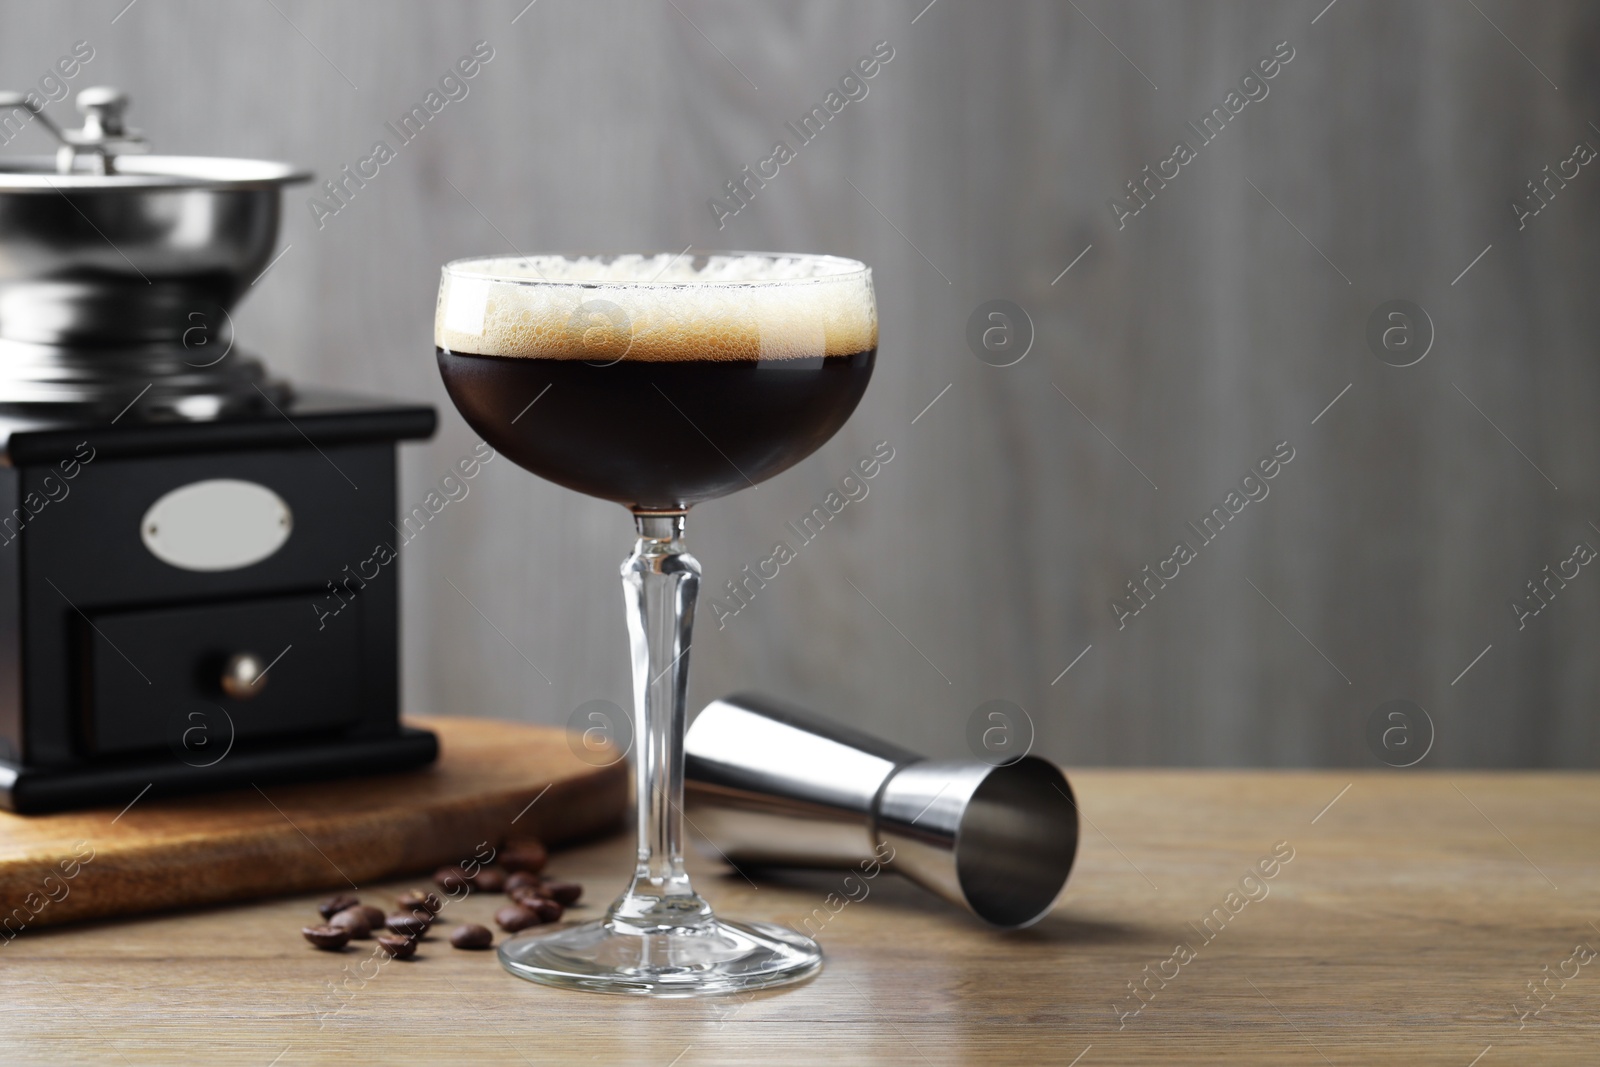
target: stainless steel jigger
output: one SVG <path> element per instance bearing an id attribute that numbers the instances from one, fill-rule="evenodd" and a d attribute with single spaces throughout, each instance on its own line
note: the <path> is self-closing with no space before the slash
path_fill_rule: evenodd
<path id="1" fill-rule="evenodd" d="M 1030 926 L 1048 912 L 1070 873 L 1078 841 L 1078 814 L 1067 779 L 1052 763 L 1032 755 L 998 766 L 978 761 L 931 761 L 897 746 L 764 696 L 741 693 L 712 702 L 702 711 L 686 735 L 686 785 L 691 825 L 709 839 L 712 852 L 739 866 L 863 867 L 892 854 L 887 866 L 999 928 Z"/>

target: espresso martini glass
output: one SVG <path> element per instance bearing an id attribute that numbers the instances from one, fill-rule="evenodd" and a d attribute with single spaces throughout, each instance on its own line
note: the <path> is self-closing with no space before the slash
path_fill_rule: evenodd
<path id="1" fill-rule="evenodd" d="M 721 920 L 695 891 L 684 868 L 682 847 L 685 699 L 700 567 L 683 542 L 689 507 L 757 484 L 807 458 L 843 425 L 865 392 L 876 356 L 877 320 L 870 268 L 854 260 L 815 255 L 686 252 L 673 255 L 541 256 L 466 259 L 450 262 L 442 271 L 435 326 L 438 365 L 450 398 L 475 432 L 510 460 L 547 480 L 630 508 L 638 539 L 621 568 L 634 678 L 638 849 L 633 880 L 600 920 L 512 939 L 498 950 L 504 967 L 523 978 L 567 988 L 658 996 L 693 996 L 762 988 L 800 980 L 818 970 L 822 952 L 815 942 L 781 926 Z"/>

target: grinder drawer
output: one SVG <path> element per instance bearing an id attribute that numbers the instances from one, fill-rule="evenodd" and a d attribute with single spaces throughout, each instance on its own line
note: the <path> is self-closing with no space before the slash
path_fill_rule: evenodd
<path id="1" fill-rule="evenodd" d="M 361 650 L 364 598 L 359 596 L 340 614 L 339 625 L 317 630 L 311 605 L 317 594 L 306 594 L 147 610 L 91 613 L 78 627 L 86 755 L 99 755 L 168 748 L 186 762 L 202 754 L 219 758 L 234 741 L 333 731 L 353 725 L 362 717 Z M 226 694 L 222 676 L 230 657 L 247 652 L 271 668 L 258 692 L 241 700 Z"/>

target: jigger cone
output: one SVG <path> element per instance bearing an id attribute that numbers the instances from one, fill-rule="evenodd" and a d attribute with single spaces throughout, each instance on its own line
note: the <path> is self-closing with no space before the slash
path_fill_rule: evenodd
<path id="1" fill-rule="evenodd" d="M 740 866 L 853 867 L 879 861 L 893 849 L 889 867 L 997 927 L 1016 928 L 1034 923 L 1048 912 L 1070 873 L 1078 841 L 1078 814 L 1066 777 L 1050 762 L 1032 755 L 998 766 L 978 761 L 931 761 L 899 747 L 762 695 L 740 694 L 711 702 L 686 734 L 687 801 L 692 822 L 711 842 L 713 852 Z"/>

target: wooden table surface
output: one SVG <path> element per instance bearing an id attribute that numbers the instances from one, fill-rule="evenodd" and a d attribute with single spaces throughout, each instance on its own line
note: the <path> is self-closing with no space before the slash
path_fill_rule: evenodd
<path id="1" fill-rule="evenodd" d="M 1600 1062 L 1600 924 L 1600 774 L 1080 771 L 1071 774 L 1085 820 L 1079 861 L 1057 911 L 1030 931 L 996 934 L 897 878 L 877 878 L 868 897 L 833 914 L 819 933 L 828 958 L 820 977 L 787 991 L 696 1001 L 649 1001 L 548 990 L 508 976 L 491 953 L 462 953 L 435 937 L 414 962 L 389 964 L 368 981 L 353 976 L 367 952 L 318 953 L 298 936 L 315 896 L 132 920 L 29 931 L 0 947 L 0 1063 L 301 1065 L 314 1063 L 639 1064 L 666 1067 L 743 1063 L 1044 1064 L 1226 1063 L 1498 1065 Z M 841 874 L 815 872 L 757 885 L 699 862 L 700 888 L 725 914 L 798 924 L 840 887 Z M 557 855 L 551 870 L 583 880 L 602 905 L 622 884 L 632 842 L 617 838 Z M 486 923 L 498 898 L 472 896 L 445 913 Z M 416 880 L 363 887 L 365 897 L 387 899 Z M 1271 879 L 1240 880 L 1278 849 Z"/>

